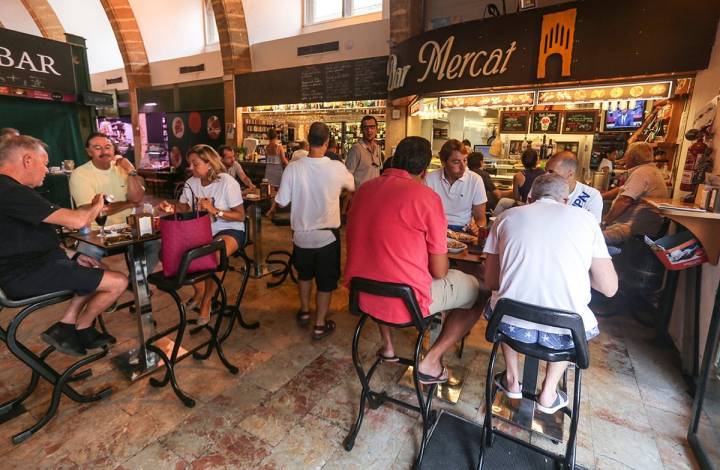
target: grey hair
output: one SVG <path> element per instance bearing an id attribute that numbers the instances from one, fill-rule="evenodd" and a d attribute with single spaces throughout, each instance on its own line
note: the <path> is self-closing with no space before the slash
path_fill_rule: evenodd
<path id="1" fill-rule="evenodd" d="M 11 157 L 15 154 L 18 149 L 29 151 L 36 151 L 40 149 L 47 149 L 47 145 L 42 141 L 33 137 L 25 135 L 21 135 L 17 136 L 10 136 L 0 139 L 0 166 L 9 163 Z"/>
<path id="2" fill-rule="evenodd" d="M 564 203 L 568 196 L 569 190 L 567 182 L 561 175 L 546 173 L 535 178 L 531 188 L 531 192 L 533 200 L 539 200 L 543 198 L 549 198 Z"/>
<path id="3" fill-rule="evenodd" d="M 654 159 L 653 149 L 651 145 L 645 142 L 637 142 L 630 144 L 625 153 L 625 155 L 638 164 L 649 163 L 653 161 Z"/>
<path id="4" fill-rule="evenodd" d="M 576 155 L 570 151 L 564 150 L 556 153 L 551 156 L 550 160 L 558 160 L 558 165 L 566 170 L 571 170 L 577 173 L 578 167 L 578 161 Z"/>

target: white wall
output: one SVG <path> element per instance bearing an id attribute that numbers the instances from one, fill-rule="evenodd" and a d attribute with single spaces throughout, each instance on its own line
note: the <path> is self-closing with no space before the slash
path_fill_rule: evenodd
<path id="1" fill-rule="evenodd" d="M 204 9 L 202 0 L 129 0 L 143 38 L 149 62 L 166 60 L 195 55 L 206 52 L 204 32 Z"/>
<path id="2" fill-rule="evenodd" d="M 387 55 L 389 51 L 388 41 L 389 35 L 389 20 L 383 19 L 377 21 L 367 22 L 355 25 L 305 34 L 298 36 L 250 45 L 253 71 L 259 71 L 322 63 L 356 59 Z M 340 51 L 297 57 L 297 47 L 339 40 L 340 44 Z"/>
<path id="3" fill-rule="evenodd" d="M 25 8 L 20 0 L 0 0 L 0 22 L 5 28 L 21 32 L 38 36 L 43 36 L 32 18 Z"/>
<path id="4" fill-rule="evenodd" d="M 711 99 L 720 93 L 720 24 L 719 26 L 712 51 L 709 67 L 697 74 L 688 114 L 688 129 L 692 124 L 693 118 L 697 111 Z M 711 265 L 707 262 L 702 268 L 700 322 L 699 326 L 700 338 L 700 354 L 703 354 L 710 323 L 716 290 L 720 281 L 720 265 Z M 691 334 L 683 331 L 682 323 L 693 314 L 687 310 L 683 302 L 685 299 L 679 294 L 675 302 L 671 327 L 671 333 L 678 343 L 683 334 Z M 715 130 L 711 147 L 715 149 L 713 154 L 714 162 L 714 173 L 720 174 L 720 112 L 715 120 L 714 126 Z M 683 169 L 687 148 L 693 143 L 683 139 L 680 154 L 679 168 Z M 678 179 L 675 184 L 676 192 L 675 197 L 679 197 L 683 194 L 679 191 L 679 181 L 682 171 L 678 171 Z M 695 287 L 688 285 L 688 290 Z"/>
<path id="5" fill-rule="evenodd" d="M 56 13 L 66 32 L 86 38 L 89 70 L 91 74 L 123 67 L 123 60 L 112 28 L 105 12 L 99 0 L 49 0 L 50 5 Z"/>
<path id="6" fill-rule="evenodd" d="M 192 56 L 150 63 L 151 83 L 153 86 L 173 84 L 178 83 L 223 77 L 223 70 L 221 53 L 217 51 Z M 184 66 L 192 66 L 201 64 L 205 63 L 205 70 L 201 72 L 182 74 L 179 73 L 179 67 Z"/>

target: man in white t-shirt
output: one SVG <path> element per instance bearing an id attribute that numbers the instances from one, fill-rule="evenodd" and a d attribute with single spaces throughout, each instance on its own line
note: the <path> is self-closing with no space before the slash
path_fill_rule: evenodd
<path id="1" fill-rule="evenodd" d="M 308 149 L 307 151 L 308 143 L 305 141 L 301 141 L 298 147 L 299 148 L 294 151 L 293 150 L 292 156 L 290 162 L 294 162 L 304 157 L 308 156 Z"/>
<path id="2" fill-rule="evenodd" d="M 329 128 L 324 123 L 316 122 L 310 126 L 308 140 L 310 147 L 309 154 L 286 167 L 275 202 L 283 208 L 292 202 L 290 217 L 294 241 L 293 264 L 299 273 L 298 280 L 301 308 L 297 313 L 297 320 L 302 326 L 310 322 L 310 297 L 313 277 L 317 286 L 316 303 L 316 317 L 313 338 L 319 340 L 331 334 L 335 328 L 335 323 L 325 318 L 329 308 L 332 294 L 340 277 L 340 212 L 339 197 L 343 190 L 354 191 L 355 187 L 353 177 L 341 162 L 331 160 L 325 156 L 330 135 Z"/>
<path id="3" fill-rule="evenodd" d="M 662 225 L 663 219 L 652 206 L 642 199 L 646 197 L 663 199 L 668 197 L 667 186 L 662 174 L 653 162 L 653 148 L 647 142 L 637 142 L 630 145 L 625 153 L 624 159 L 629 174 L 628 178 L 622 187 L 614 189 L 603 194 L 606 199 L 614 199 L 612 206 L 603 219 L 605 241 L 610 245 L 618 245 L 635 235 L 648 235 L 652 237 L 656 236 Z"/>
<path id="4" fill-rule="evenodd" d="M 482 177 L 474 172 L 467 170 L 467 156 L 463 152 L 463 144 L 454 138 L 444 144 L 439 153 L 443 168 L 427 175 L 425 179 L 426 184 L 441 197 L 449 228 L 456 231 L 463 231 L 467 228 L 471 233 L 477 234 L 478 228 L 486 226 L 485 206 L 487 201 L 487 197 Z"/>
<path id="5" fill-rule="evenodd" d="M 536 177 L 532 187 L 532 203 L 507 210 L 495 221 L 485 245 L 486 258 L 485 271 L 486 288 L 497 291 L 493 300 L 505 298 L 538 306 L 575 312 L 582 317 L 588 340 L 599 333 L 596 320 L 588 305 L 591 299 L 591 287 L 610 297 L 617 292 L 617 277 L 600 229 L 595 219 L 587 212 L 565 204 L 568 193 L 567 183 L 560 175 L 546 174 Z M 512 317 L 504 317 L 499 330 L 506 336 L 525 343 L 536 343 L 549 348 L 561 350 L 573 347 L 573 341 L 567 330 L 528 322 Z M 537 400 L 538 410 L 551 414 L 567 405 L 567 396 L 556 387 L 568 364 L 564 362 L 549 363 L 542 391 Z M 507 369 L 495 376 L 495 383 L 510 398 L 522 398 L 519 377 L 518 353 L 505 344 L 501 344 Z"/>
<path id="6" fill-rule="evenodd" d="M 567 151 L 561 151 L 553 155 L 546 163 L 546 172 L 561 175 L 566 181 L 569 188 L 569 193 L 567 204 L 573 206 L 589 211 L 596 219 L 598 224 L 602 221 L 603 201 L 601 194 L 597 189 L 579 182 L 576 180 L 576 176 L 578 168 L 578 160 L 574 153 Z"/>

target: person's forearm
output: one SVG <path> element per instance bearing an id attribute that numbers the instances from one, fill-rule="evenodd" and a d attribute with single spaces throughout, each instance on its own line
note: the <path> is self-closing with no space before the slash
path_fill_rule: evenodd
<path id="1" fill-rule="evenodd" d="M 126 199 L 134 204 L 138 204 L 143 201 L 145 189 L 142 184 L 142 178 L 139 176 L 128 176 L 127 182 L 128 184 L 128 188 L 127 192 Z"/>
<path id="2" fill-rule="evenodd" d="M 107 214 L 112 215 L 125 210 L 136 206 L 137 204 L 128 200 L 129 201 L 120 201 L 111 203 L 107 207 Z"/>
<path id="3" fill-rule="evenodd" d="M 610 224 L 623 214 L 632 205 L 632 201 L 629 197 L 630 201 L 625 200 L 625 198 L 622 198 L 615 201 L 606 215 L 603 223 L 606 225 Z"/>
<path id="4" fill-rule="evenodd" d="M 248 187 L 250 188 L 254 188 L 254 185 L 250 179 L 247 175 L 244 175 L 241 179 L 243 183 L 244 184 Z"/>
<path id="5" fill-rule="evenodd" d="M 475 224 L 479 227 L 485 227 L 487 224 L 485 209 L 485 204 L 483 204 L 478 208 L 473 210 L 473 216 Z"/>
<path id="6" fill-rule="evenodd" d="M 221 218 L 218 214 L 220 212 L 218 209 L 214 209 L 212 213 L 216 218 L 231 221 L 236 221 L 241 222 L 245 220 L 245 216 L 244 209 L 238 209 L 240 210 L 235 209 L 224 211 Z"/>
<path id="7" fill-rule="evenodd" d="M 620 192 L 620 187 L 617 187 L 612 189 L 601 194 L 603 200 L 615 199 L 618 195 Z"/>

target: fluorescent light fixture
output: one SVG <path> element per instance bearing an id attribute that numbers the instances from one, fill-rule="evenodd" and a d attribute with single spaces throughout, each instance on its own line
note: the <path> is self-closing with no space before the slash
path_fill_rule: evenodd
<path id="1" fill-rule="evenodd" d="M 155 102 L 147 102 L 149 103 L 144 103 L 144 105 L 142 106 L 149 107 L 153 107 L 157 106 L 157 103 Z"/>

